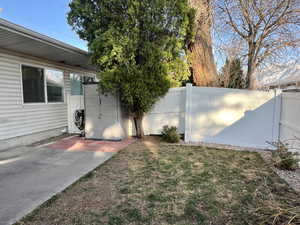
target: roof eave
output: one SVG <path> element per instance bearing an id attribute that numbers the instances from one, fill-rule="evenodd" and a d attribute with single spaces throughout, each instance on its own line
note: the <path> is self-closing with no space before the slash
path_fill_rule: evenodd
<path id="1" fill-rule="evenodd" d="M 0 27 L 3 29 L 9 30 L 9 31 L 20 34 L 20 35 L 29 37 L 36 40 L 56 47 L 61 48 L 65 50 L 72 51 L 75 53 L 83 54 L 87 56 L 88 56 L 88 52 L 65 43 L 55 39 L 26 28 L 16 24 L 10 22 L 1 18 L 0 19 Z"/>

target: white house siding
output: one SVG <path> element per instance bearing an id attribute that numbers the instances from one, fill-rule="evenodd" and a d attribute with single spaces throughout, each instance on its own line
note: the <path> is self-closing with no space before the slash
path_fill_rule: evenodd
<path id="1" fill-rule="evenodd" d="M 46 65 L 41 63 L 23 59 L 8 55 L 0 54 L 0 141 L 13 138 L 45 131 L 50 131 L 54 129 L 66 127 L 68 125 L 67 112 L 67 95 L 70 91 L 69 71 L 64 71 L 64 81 L 65 101 L 64 103 L 46 104 L 23 104 L 22 93 L 22 80 L 20 67 L 22 63 L 56 69 L 62 70 L 61 68 L 57 68 L 48 64 Z"/>

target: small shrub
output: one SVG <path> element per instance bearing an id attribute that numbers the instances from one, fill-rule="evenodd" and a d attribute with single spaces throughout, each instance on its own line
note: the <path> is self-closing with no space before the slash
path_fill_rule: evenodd
<path id="1" fill-rule="evenodd" d="M 168 127 L 170 126 L 164 126 L 162 132 L 162 139 L 167 142 L 172 143 L 178 143 L 180 140 L 180 134 L 178 132 L 176 127 L 174 126 Z"/>
<path id="2" fill-rule="evenodd" d="M 276 151 L 272 153 L 272 159 L 274 166 L 280 169 L 285 170 L 294 170 L 298 168 L 298 164 L 299 160 L 300 159 L 296 158 L 296 153 L 290 152 L 289 151 L 288 144 L 281 142 L 276 142 L 271 144 L 275 147 L 276 147 Z"/>

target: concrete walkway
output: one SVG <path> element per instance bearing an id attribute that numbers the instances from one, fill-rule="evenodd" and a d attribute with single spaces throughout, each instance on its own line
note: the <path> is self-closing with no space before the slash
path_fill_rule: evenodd
<path id="1" fill-rule="evenodd" d="M 4 151 L 0 151 L 0 225 L 10 225 L 17 221 L 54 195 L 62 191 L 81 177 L 97 167 L 113 156 L 117 151 L 131 143 L 131 141 L 125 141 L 126 144 L 110 147 L 108 143 L 104 143 L 98 142 L 97 144 L 100 146 L 107 145 L 111 151 L 85 151 L 85 149 L 73 151 L 62 149 L 58 149 L 48 148 L 52 145 L 41 147 L 21 147 Z"/>

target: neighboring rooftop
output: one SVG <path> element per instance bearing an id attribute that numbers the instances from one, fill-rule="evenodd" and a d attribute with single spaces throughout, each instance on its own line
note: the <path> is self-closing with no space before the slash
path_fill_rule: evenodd
<path id="1" fill-rule="evenodd" d="M 43 59 L 65 64 L 74 67 L 80 68 L 84 70 L 91 71 L 95 71 L 95 67 L 92 65 L 90 63 L 88 52 L 52 38 L 36 32 L 21 26 L 17 25 L 6 20 L 0 18 L 0 48 L 5 50 L 28 55 L 41 58 Z"/>
<path id="2" fill-rule="evenodd" d="M 278 86 L 291 84 L 300 82 L 300 60 L 294 60 L 282 65 L 275 65 L 275 64 L 265 68 L 257 73 L 258 86 L 261 87 L 265 87 Z"/>

